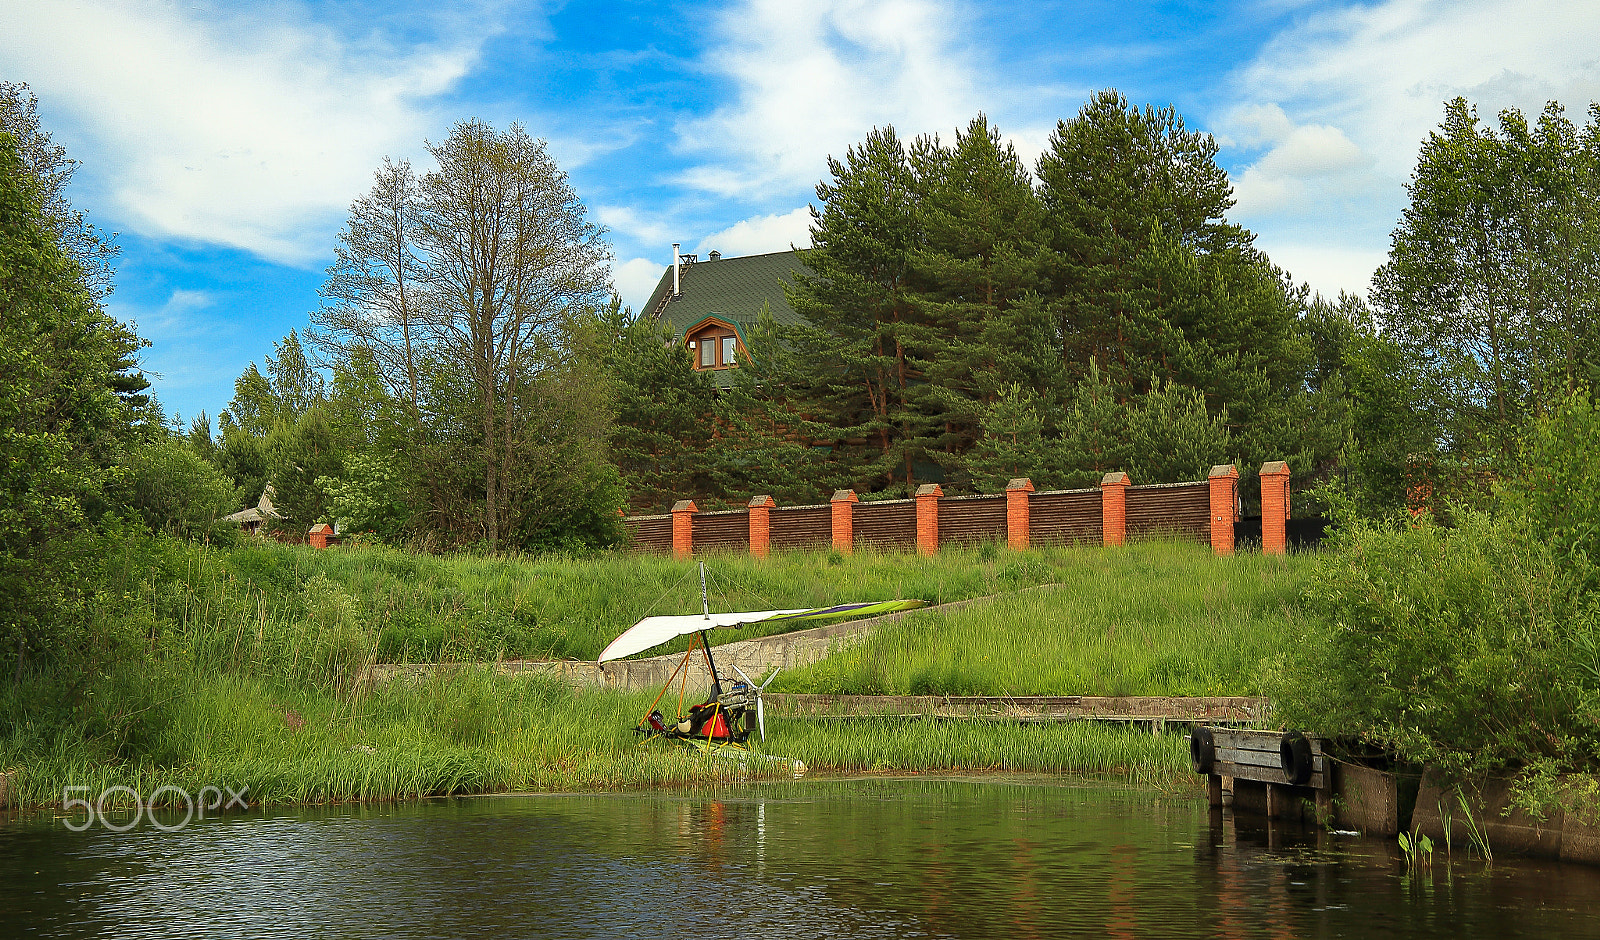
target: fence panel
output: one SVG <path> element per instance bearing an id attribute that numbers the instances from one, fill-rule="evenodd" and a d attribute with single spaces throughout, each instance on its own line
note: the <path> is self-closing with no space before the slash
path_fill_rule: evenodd
<path id="1" fill-rule="evenodd" d="M 697 554 L 709 551 L 747 551 L 749 547 L 748 510 L 698 513 L 693 516 L 693 551 Z"/>
<path id="2" fill-rule="evenodd" d="M 868 545 L 882 549 L 902 550 L 916 548 L 916 513 L 914 500 L 895 500 L 878 502 L 862 502 L 855 505 L 853 516 L 853 531 L 855 543 L 859 546 Z"/>
<path id="3" fill-rule="evenodd" d="M 829 547 L 832 541 L 831 507 L 827 505 L 778 508 L 771 510 L 769 520 L 769 544 L 775 550 Z"/>
<path id="4" fill-rule="evenodd" d="M 941 499 L 939 507 L 939 544 L 969 544 L 1005 540 L 1007 536 L 1007 505 L 1005 495 L 982 495 Z"/>
<path id="5" fill-rule="evenodd" d="M 1037 545 L 1083 543 L 1099 543 L 1102 539 L 1102 496 L 1099 488 L 1074 490 L 1038 492 L 1032 495 L 1029 502 L 1030 544 Z"/>
<path id="6" fill-rule="evenodd" d="M 1210 525 L 1209 485 L 1205 482 L 1128 487 L 1126 513 L 1126 532 L 1129 537 L 1140 536 L 1166 535 L 1210 543 Z"/>
<path id="7" fill-rule="evenodd" d="M 672 548 L 672 520 L 670 514 L 625 517 L 623 523 L 631 538 L 633 550 L 654 553 L 669 553 Z"/>

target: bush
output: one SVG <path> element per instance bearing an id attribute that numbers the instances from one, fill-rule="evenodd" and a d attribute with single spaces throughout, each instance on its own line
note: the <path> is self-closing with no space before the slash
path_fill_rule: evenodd
<path id="1" fill-rule="evenodd" d="M 192 452 L 183 440 L 168 437 L 140 446 L 129 456 L 126 503 L 152 531 L 192 540 L 202 540 L 215 535 L 226 541 L 238 531 L 238 525 L 220 520 L 238 508 L 240 498 L 231 481 L 219 470 Z"/>
<path id="2" fill-rule="evenodd" d="M 1331 555 L 1306 592 L 1310 605 L 1325 617 L 1280 664 L 1268 684 L 1280 721 L 1330 736 L 1358 736 L 1452 775 L 1513 769 L 1540 762 L 1578 771 L 1599 767 L 1600 669 L 1594 658 L 1600 620 L 1593 597 L 1580 589 L 1558 546 L 1529 533 L 1523 520 L 1462 512 L 1454 529 L 1395 520 L 1387 524 L 1346 522 Z"/>

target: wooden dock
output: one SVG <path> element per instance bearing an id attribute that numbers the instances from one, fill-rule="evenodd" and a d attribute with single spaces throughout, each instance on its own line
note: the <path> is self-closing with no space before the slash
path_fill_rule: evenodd
<path id="1" fill-rule="evenodd" d="M 1084 720 L 1159 725 L 1167 723 L 1221 725 L 1242 725 L 1263 722 L 1268 707 L 1265 699 L 1252 697 L 1064 696 L 952 696 L 784 694 L 770 693 L 763 698 L 773 714 L 787 718 L 896 718 L 975 719 L 1016 722 Z"/>
<path id="2" fill-rule="evenodd" d="M 1309 802 L 1314 808 L 1316 821 L 1327 823 L 1333 815 L 1334 777 L 1332 761 L 1324 752 L 1324 741 L 1295 732 L 1265 731 L 1197 724 L 1190 732 L 1191 765 L 1196 772 L 1207 775 L 1210 804 L 1216 808 L 1225 805 L 1225 793 L 1231 792 L 1231 804 L 1236 811 L 1255 812 L 1273 819 L 1302 817 Z"/>

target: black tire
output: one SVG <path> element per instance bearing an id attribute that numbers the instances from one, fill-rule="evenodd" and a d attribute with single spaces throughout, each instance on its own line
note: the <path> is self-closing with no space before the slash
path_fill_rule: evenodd
<path id="1" fill-rule="evenodd" d="M 1296 731 L 1284 734 L 1280 742 L 1280 758 L 1282 769 L 1289 783 L 1296 786 L 1303 786 L 1310 781 L 1314 768 L 1313 754 L 1310 742 L 1302 733 Z"/>
<path id="2" fill-rule="evenodd" d="M 1213 735 L 1209 728 L 1202 726 L 1197 726 L 1191 729 L 1190 740 L 1191 765 L 1195 773 L 1208 774 L 1212 773 L 1215 763 L 1215 744 Z"/>

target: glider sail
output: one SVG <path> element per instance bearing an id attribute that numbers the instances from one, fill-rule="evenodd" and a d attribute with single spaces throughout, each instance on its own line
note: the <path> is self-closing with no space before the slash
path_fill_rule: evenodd
<path id="1" fill-rule="evenodd" d="M 677 637 L 715 628 L 735 627 L 774 622 L 801 623 L 846 617 L 882 615 L 924 606 L 926 602 L 916 599 L 846 604 L 817 608 L 647 617 L 612 641 L 597 659 L 600 663 L 623 658 L 669 641 Z"/>

